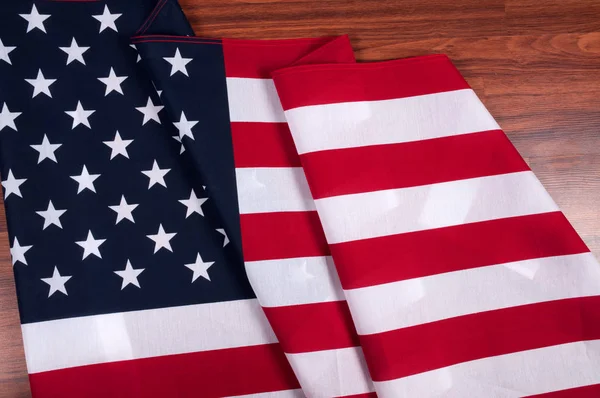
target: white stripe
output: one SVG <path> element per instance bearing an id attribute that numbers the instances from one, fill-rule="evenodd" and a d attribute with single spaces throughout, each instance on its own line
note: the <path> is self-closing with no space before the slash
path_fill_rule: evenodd
<path id="1" fill-rule="evenodd" d="M 236 173 L 238 197 L 241 214 L 288 211 L 306 211 L 315 210 L 314 202 L 311 195 L 303 169 L 299 167 L 287 168 L 237 168 Z"/>
<path id="2" fill-rule="evenodd" d="M 70 367 L 193 352 L 273 343 L 277 341 L 256 299 L 233 301 L 118 313 L 63 319 L 22 325 L 22 331 L 29 374 Z"/>
<path id="3" fill-rule="evenodd" d="M 519 352 L 467 362 L 395 380 L 375 383 L 379 398 L 418 398 L 438 397 L 453 398 L 476 397 L 513 398 L 562 390 L 600 383 L 600 340 L 590 340 Z"/>
<path id="4" fill-rule="evenodd" d="M 527 260 L 447 273 L 364 288 L 349 290 L 345 292 L 359 334 L 364 335 L 384 332 L 463 315 L 548 301 L 596 295 L 600 295 L 600 266 L 591 253 L 580 254 Z"/>
<path id="5" fill-rule="evenodd" d="M 327 239 L 330 244 L 362 239 L 410 232 L 503 218 L 557 211 L 557 206 L 531 171 L 521 172 L 441 183 L 407 188 L 378 191 L 319 199 L 315 201 Z"/>
<path id="6" fill-rule="evenodd" d="M 230 122 L 286 122 L 284 113 L 272 79 L 244 78 L 236 78 L 228 77 L 226 79 L 230 118 Z"/>
<path id="7" fill-rule="evenodd" d="M 301 389 L 297 389 L 295 390 L 288 390 L 271 392 L 251 394 L 245 395 L 233 396 L 236 398 L 306 398 Z"/>
<path id="8" fill-rule="evenodd" d="M 313 398 L 341 396 L 373 392 L 373 385 L 368 376 L 369 374 L 361 347 L 351 347 L 342 349 L 328 350 L 297 354 L 286 354 L 289 361 L 299 381 L 306 396 Z"/>
<path id="9" fill-rule="evenodd" d="M 378 101 L 337 103 L 333 104 L 309 106 L 292 109 L 285 112 L 299 154 L 324 150 L 415 141 L 476 132 L 499 129 L 498 125 L 471 89 L 460 90 L 412 97 Z"/>
<path id="10" fill-rule="evenodd" d="M 247 262 L 245 264 L 247 273 L 254 291 L 263 307 L 273 307 L 323 302 L 340 301 L 345 299 L 336 270 L 331 257 L 307 257 Z"/>

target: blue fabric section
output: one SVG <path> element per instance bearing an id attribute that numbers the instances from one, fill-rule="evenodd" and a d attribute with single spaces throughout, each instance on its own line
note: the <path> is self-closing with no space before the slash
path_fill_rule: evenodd
<path id="1" fill-rule="evenodd" d="M 19 187 L 22 198 L 13 192 L 5 198 L 10 245 L 33 246 L 23 254 L 27 265 L 17 260 L 14 267 L 22 324 L 60 318 L 250 298 L 254 297 L 245 275 L 241 255 L 239 224 L 221 45 L 180 45 L 181 56 L 194 59 L 188 64 L 189 80 L 180 72 L 170 77 L 171 66 L 163 57 L 172 57 L 177 46 L 172 43 L 138 45 L 145 59 L 137 63 L 138 53 L 131 45 L 130 39 L 157 6 L 154 0 L 116 0 L 104 2 L 36 2 L 37 12 L 51 16 L 43 22 L 46 33 L 37 28 L 27 32 L 28 22 L 18 15 L 31 13 L 33 2 L 12 1 L 4 5 L 0 19 L 0 37 L 5 47 L 17 47 L 8 54 L 11 64 L 0 59 L 0 112 L 4 103 L 10 111 L 22 113 L 14 120 L 17 131 L 0 123 L 0 165 L 3 181 L 7 180 L 10 170 L 15 179 L 27 179 Z M 168 0 L 145 33 L 194 34 L 176 2 Z M 183 137 L 184 153 L 176 139 L 178 132 L 172 123 L 178 120 L 182 109 L 189 120 L 199 121 L 193 129 L 195 140 Z M 24 79 L 35 79 L 40 69 L 46 79 L 57 79 L 49 87 L 51 98 L 42 92 L 32 98 L 34 87 Z M 198 253 L 207 262 L 215 262 L 208 270 L 209 280 L 201 276 L 192 283 L 193 271 L 184 265 L 195 263 Z M 154 253 L 156 243 L 146 236 L 157 234 L 160 224 L 167 233 L 177 233 L 170 241 L 172 251 L 163 248 Z M 90 47 L 83 54 L 85 65 L 76 60 L 67 65 L 67 54 L 58 47 L 70 47 L 74 37 L 79 46 Z M 108 207 L 118 205 L 123 195 L 127 203 L 139 205 L 131 212 L 135 222 L 125 219 L 116 223 L 117 213 Z M 140 288 L 131 284 L 123 287 L 123 278 L 114 272 L 124 270 L 128 259 L 134 269 L 145 269 L 137 278 Z M 85 241 L 90 230 L 95 239 L 106 239 L 99 247 L 101 258 L 91 253 L 83 259 L 84 249 L 75 242 Z M 141 172 L 152 169 L 154 161 L 163 169 L 170 169 L 164 177 L 167 187 L 157 184 L 148 189 L 150 178 Z M 111 148 L 103 142 L 114 141 L 117 130 L 123 140 L 134 140 L 126 149 L 128 156 L 118 155 L 111 159 Z M 96 192 L 86 189 L 78 193 L 79 184 L 70 176 L 80 176 L 84 165 L 90 174 L 100 175 L 93 183 Z M 47 158 L 40 161 L 40 153 L 31 146 L 42 144 L 45 135 L 51 144 L 62 144 L 55 152 L 57 162 Z M 45 218 L 37 213 L 48 209 L 50 200 L 56 209 L 67 211 L 59 217 L 62 228 L 54 224 L 44 227 Z M 95 110 L 88 119 L 91 129 L 82 124 L 73 127 L 74 119 L 65 112 L 75 110 L 79 102 L 84 110 Z M 123 14 L 114 22 L 119 32 L 107 27 L 100 33 L 101 22 L 91 16 L 103 14 L 106 5 L 112 14 Z M 106 78 L 112 68 L 116 76 L 127 77 L 120 85 L 123 95 L 115 91 L 106 94 L 107 86 L 98 78 Z M 189 199 L 192 191 L 200 198 L 208 198 L 201 206 L 203 214 L 187 214 L 187 207 L 179 201 Z M 72 277 L 63 285 L 67 293 L 53 290 L 43 279 L 52 277 L 55 266 L 61 275 Z M 160 125 L 155 119 L 144 122 L 144 114 L 135 108 L 146 107 L 149 101 L 156 106 L 166 106 L 158 114 Z M 165 91 L 161 100 L 150 79 L 150 73 Z M 223 248 L 224 236 L 217 229 L 223 229 L 232 241 Z M 180 102 L 172 102 L 170 93 L 176 93 Z"/>
<path id="2" fill-rule="evenodd" d="M 186 153 L 194 163 L 194 170 L 198 172 L 198 177 L 211 187 L 211 195 L 219 205 L 218 210 L 220 221 L 229 232 L 229 237 L 239 256 L 242 260 L 242 248 L 233 153 L 228 107 L 227 92 L 222 46 L 219 41 L 189 40 L 178 42 L 176 38 L 165 43 L 161 37 L 149 41 L 141 40 L 137 45 L 143 60 L 157 88 L 163 92 L 161 96 L 170 119 L 174 121 L 180 120 L 182 111 L 188 120 L 199 120 L 198 125 L 194 129 L 194 141 L 188 138 L 184 139 Z M 179 72 L 170 77 L 171 65 L 164 61 L 164 57 L 172 57 L 178 51 L 184 57 L 192 60 L 186 67 L 189 77 Z"/>

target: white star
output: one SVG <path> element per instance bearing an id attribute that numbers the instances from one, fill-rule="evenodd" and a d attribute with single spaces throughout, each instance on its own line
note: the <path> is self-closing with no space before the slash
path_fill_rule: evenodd
<path id="1" fill-rule="evenodd" d="M 82 105 L 80 101 L 78 101 L 76 109 L 73 111 L 64 111 L 73 118 L 73 122 L 72 129 L 73 129 L 80 124 L 82 124 L 87 127 L 91 129 L 91 127 L 88 119 L 96 110 L 85 110 Z"/>
<path id="2" fill-rule="evenodd" d="M 78 194 L 82 192 L 83 190 L 88 189 L 95 193 L 94 181 L 101 175 L 99 174 L 89 174 L 85 164 L 82 169 L 82 174 L 74 176 L 70 176 L 73 180 L 77 181 L 78 185 Z"/>
<path id="3" fill-rule="evenodd" d="M 149 189 L 154 185 L 158 183 L 159 184 L 165 187 L 167 187 L 164 177 L 171 169 L 160 169 L 158 165 L 156 160 L 154 160 L 153 166 L 151 170 L 142 171 L 142 173 L 149 177 Z"/>
<path id="4" fill-rule="evenodd" d="M 139 204 L 128 204 L 123 194 L 119 205 L 109 206 L 109 208 L 117 213 L 117 217 L 115 225 L 118 224 L 121 220 L 126 219 L 130 220 L 131 222 L 135 223 L 132 212 Z"/>
<path id="5" fill-rule="evenodd" d="M 107 239 L 94 239 L 91 230 L 90 230 L 85 241 L 78 241 L 74 243 L 80 246 L 84 249 L 83 256 L 83 260 L 91 254 L 95 255 L 99 258 L 102 258 L 99 250 L 99 246 L 104 243 Z"/>
<path id="6" fill-rule="evenodd" d="M 15 125 L 14 121 L 17 117 L 21 115 L 21 112 L 10 112 L 6 103 L 3 103 L 2 111 L 0 113 L 0 131 L 7 127 L 17 131 L 16 125 Z"/>
<path id="7" fill-rule="evenodd" d="M 191 129 L 199 122 L 197 121 L 188 121 L 183 111 L 182 111 L 181 115 L 180 120 L 179 122 L 172 122 L 179 131 L 179 135 L 183 141 L 183 137 L 187 136 L 194 140 L 194 137 Z"/>
<path id="8" fill-rule="evenodd" d="M 12 262 L 13 266 L 18 262 L 20 262 L 26 265 L 27 265 L 27 262 L 25 257 L 25 253 L 33 247 L 31 246 L 21 246 L 18 241 L 17 236 L 16 238 L 15 236 L 13 245 L 10 249 L 11 254 L 12 258 Z"/>
<path id="9" fill-rule="evenodd" d="M 73 38 L 70 47 L 58 47 L 63 51 L 68 54 L 68 58 L 66 64 L 67 65 L 74 61 L 78 61 L 85 66 L 85 61 L 82 55 L 91 47 L 78 46 L 75 38 Z"/>
<path id="10" fill-rule="evenodd" d="M 68 210 L 57 210 L 50 200 L 47 210 L 43 211 L 36 211 L 36 213 L 44 218 L 44 222 L 43 229 L 44 230 L 51 225 L 55 225 L 62 229 L 62 225 L 60 219 L 60 217 Z"/>
<path id="11" fill-rule="evenodd" d="M 208 274 L 208 270 L 215 262 L 203 262 L 200 254 L 198 253 L 195 263 L 185 264 L 186 267 L 193 271 L 192 283 L 198 279 L 201 276 L 210 282 L 210 278 Z"/>
<path id="12" fill-rule="evenodd" d="M 111 160 L 117 156 L 117 155 L 121 155 L 129 159 L 129 156 L 127 150 L 127 146 L 131 144 L 134 140 L 122 140 L 122 139 L 118 131 L 116 131 L 115 137 L 113 141 L 103 141 L 104 144 L 111 148 Z"/>
<path id="13" fill-rule="evenodd" d="M 38 145 L 30 145 L 33 149 L 39 152 L 38 164 L 42 162 L 43 160 L 48 159 L 52 160 L 56 163 L 58 163 L 54 152 L 63 145 L 61 144 L 51 144 L 48 139 L 47 135 L 44 135 L 42 143 Z"/>
<path id="14" fill-rule="evenodd" d="M 2 60 L 12 65 L 9 55 L 16 47 L 12 46 L 4 46 L 4 45 L 1 39 L 0 40 L 0 60 Z"/>
<path id="15" fill-rule="evenodd" d="M 105 96 L 106 96 L 113 91 L 115 91 L 123 95 L 123 91 L 122 90 L 121 85 L 129 76 L 117 76 L 115 73 L 113 68 L 111 67 L 108 77 L 104 78 L 99 78 L 97 79 L 106 85 Z"/>
<path id="16" fill-rule="evenodd" d="M 10 169 L 8 175 L 7 179 L 1 182 L 4 187 L 5 191 L 5 198 L 6 200 L 12 193 L 22 198 L 22 193 L 21 195 L 20 186 L 28 179 L 16 179 L 13 174 Z"/>
<path id="17" fill-rule="evenodd" d="M 136 52 L 137 54 L 137 48 L 135 44 L 130 44 L 130 47 L 134 49 Z M 137 56 L 136 63 L 140 61 L 141 59 L 141 57 L 138 52 Z"/>
<path id="18" fill-rule="evenodd" d="M 198 198 L 192 189 L 189 199 L 179 200 L 180 203 L 184 204 L 187 208 L 186 218 L 187 218 L 194 213 L 198 213 L 202 216 L 204 216 L 201 206 L 205 202 L 209 199 L 205 198 Z"/>
<path id="19" fill-rule="evenodd" d="M 187 64 L 193 60 L 192 58 L 182 58 L 179 50 L 177 47 L 174 57 L 163 57 L 165 61 L 171 64 L 171 69 L 170 76 L 173 76 L 175 73 L 180 72 L 189 77 L 186 67 Z"/>
<path id="20" fill-rule="evenodd" d="M 33 4 L 32 9 L 30 14 L 18 14 L 28 22 L 27 33 L 31 31 L 36 28 L 41 30 L 42 32 L 46 33 L 45 27 L 43 22 L 51 16 L 48 14 L 43 15 L 39 13 L 35 5 Z"/>
<path id="21" fill-rule="evenodd" d="M 99 33 L 103 32 L 107 27 L 117 32 L 118 32 L 115 22 L 122 14 L 111 14 L 106 4 L 102 15 L 92 15 L 95 19 L 101 22 Z"/>
<path id="22" fill-rule="evenodd" d="M 64 294 L 68 295 L 65 285 L 66 282 L 71 279 L 71 276 L 61 276 L 56 266 L 55 265 L 52 277 L 48 278 L 41 278 L 42 281 L 46 283 L 50 286 L 48 297 L 52 296 L 55 292 L 59 291 Z"/>
<path id="23" fill-rule="evenodd" d="M 149 96 L 147 104 L 145 107 L 136 107 L 137 110 L 141 112 L 145 116 L 141 125 L 145 125 L 148 121 L 153 120 L 160 124 L 161 124 L 158 114 L 164 107 L 160 105 L 154 105 L 150 97 Z"/>
<path id="24" fill-rule="evenodd" d="M 181 154 L 185 152 L 185 148 L 182 142 L 182 138 L 177 135 L 178 136 L 172 136 L 173 140 L 174 139 L 181 144 L 180 153 Z"/>
<path id="25" fill-rule="evenodd" d="M 126 266 L 123 271 L 115 271 L 113 272 L 118 275 L 123 279 L 122 284 L 121 291 L 127 286 L 131 284 L 140 288 L 141 287 L 137 278 L 145 269 L 133 269 L 133 268 L 129 260 L 127 260 Z"/>
<path id="26" fill-rule="evenodd" d="M 34 89 L 33 93 L 32 98 L 35 98 L 38 94 L 42 93 L 46 95 L 51 98 L 52 96 L 50 91 L 49 86 L 54 83 L 57 79 L 45 79 L 45 78 L 41 69 L 39 69 L 36 79 L 25 79 L 28 83 L 32 85 Z"/>
<path id="27" fill-rule="evenodd" d="M 224 240 L 223 247 L 225 247 L 230 241 L 224 229 L 216 229 L 216 231 L 224 236 Z"/>
<path id="28" fill-rule="evenodd" d="M 171 246 L 170 241 L 177 233 L 166 233 L 161 223 L 159 226 L 158 233 L 153 235 L 147 235 L 147 237 L 155 242 L 154 254 L 162 248 L 164 248 L 172 252 L 173 251 Z"/>

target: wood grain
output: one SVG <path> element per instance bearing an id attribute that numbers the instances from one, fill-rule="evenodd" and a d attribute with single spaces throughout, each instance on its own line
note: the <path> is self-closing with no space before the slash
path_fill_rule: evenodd
<path id="1" fill-rule="evenodd" d="M 179 0 L 199 36 L 211 37 L 258 38 L 279 38 L 349 34 L 358 59 L 362 61 L 381 60 L 441 52 L 448 53 L 572 222 L 596 256 L 600 256 L 600 17 L 600 0 L 456 0 L 451 2 L 440 0 L 246 0 Z M 0 216 L 0 397 L 30 397 L 21 341 L 5 218 Z"/>

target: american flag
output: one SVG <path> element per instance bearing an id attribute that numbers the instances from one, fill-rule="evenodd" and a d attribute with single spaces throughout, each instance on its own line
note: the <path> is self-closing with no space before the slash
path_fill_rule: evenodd
<path id="1" fill-rule="evenodd" d="M 548 397 L 591 397 L 600 394 L 600 265 L 458 71 L 444 54 L 377 63 L 299 66 L 275 71 L 274 80 L 344 292 L 379 397 L 515 397 L 542 394 Z"/>
<path id="2" fill-rule="evenodd" d="M 11 2 L 0 23 L 0 130 L 3 185 L 25 350 L 33 397 L 220 397 L 280 391 L 296 397 L 299 385 L 249 285 L 243 265 L 222 41 L 206 39 L 207 45 L 156 43 L 145 52 L 147 44 L 137 41 L 145 60 L 141 60 L 129 37 L 153 34 L 153 30 L 185 38 L 193 33 L 176 2 L 140 0 L 123 2 Z"/>
<path id="3" fill-rule="evenodd" d="M 555 397 L 596 396 L 600 391 L 600 266 L 471 89 L 444 55 L 369 64 L 356 64 L 348 37 L 258 41 L 196 38 L 176 0 L 11 1 L 2 14 L 0 28 L 0 148 L 2 180 L 27 364 L 34 397 L 212 397 L 239 396 L 272 398 L 321 397 L 513 397 L 538 394 Z"/>

